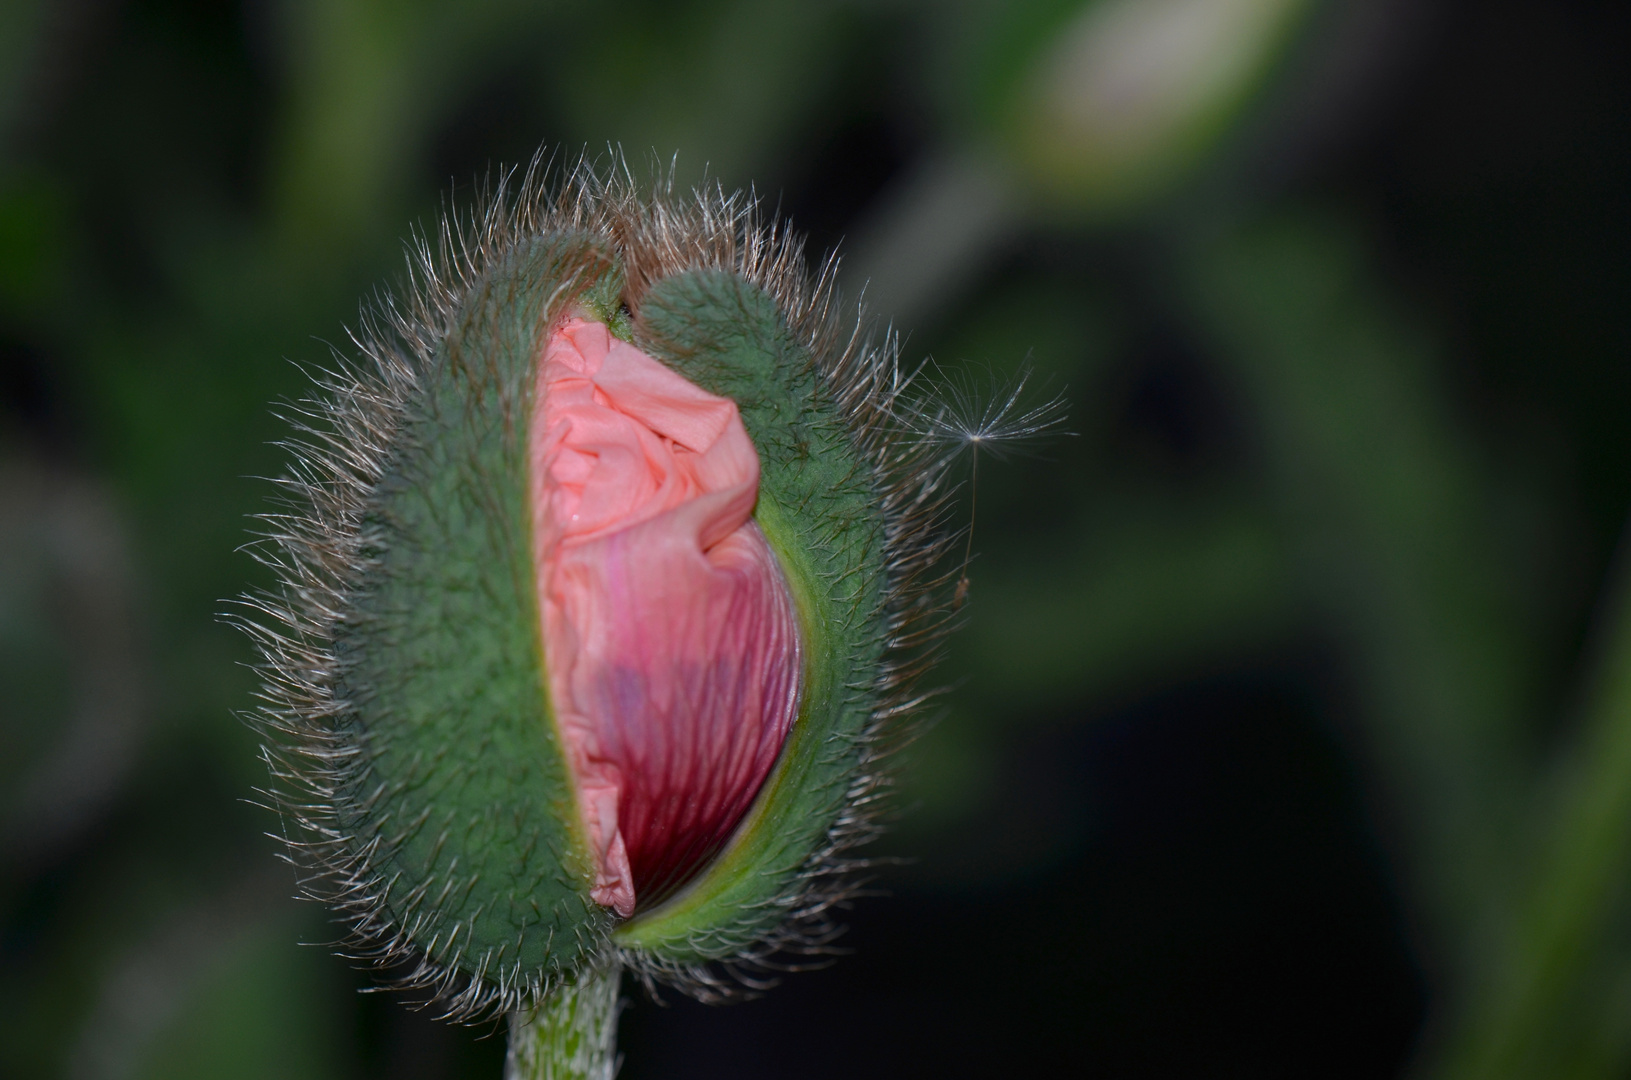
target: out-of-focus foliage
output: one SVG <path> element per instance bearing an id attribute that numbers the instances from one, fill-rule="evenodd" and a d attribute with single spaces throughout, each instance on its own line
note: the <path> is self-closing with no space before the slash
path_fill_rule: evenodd
<path id="1" fill-rule="evenodd" d="M 906 350 L 983 381 L 1029 362 L 1070 400 L 1074 433 L 1007 460 L 982 459 L 967 626 L 950 644 L 939 720 L 901 762 L 903 816 L 879 876 L 893 896 L 855 911 L 855 954 L 738 1009 L 630 1008 L 625 1075 L 1273 1075 L 1620 1076 L 1631 1057 L 1626 872 L 1631 846 L 1631 731 L 1623 602 L 1610 559 L 1631 494 L 1630 270 L 1631 25 L 1609 5 L 1301 0 L 1031 0 L 1009 3 L 494 0 L 28 3 L 0 6 L 0 1075 L 79 1077 L 498 1077 L 503 1044 L 405 1010 L 319 946 L 333 934 L 274 857 L 254 737 L 232 712 L 253 707 L 247 645 L 216 619 L 224 600 L 261 580 L 240 547 L 284 462 L 272 403 L 300 395 L 365 296 L 400 267 L 400 238 L 543 144 L 568 157 L 609 144 L 674 165 L 679 181 L 747 185 L 851 258 L 842 274 L 907 335 Z"/>

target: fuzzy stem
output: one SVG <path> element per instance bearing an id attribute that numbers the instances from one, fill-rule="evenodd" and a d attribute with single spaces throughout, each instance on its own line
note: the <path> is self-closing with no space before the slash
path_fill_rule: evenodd
<path id="1" fill-rule="evenodd" d="M 578 982 L 560 987 L 534 1009 L 511 1013 L 505 1080 L 613 1080 L 617 1067 L 616 1036 L 621 968 L 616 963 L 584 972 Z"/>

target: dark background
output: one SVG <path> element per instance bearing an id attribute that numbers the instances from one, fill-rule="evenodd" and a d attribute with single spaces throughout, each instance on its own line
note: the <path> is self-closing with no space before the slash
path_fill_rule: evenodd
<path id="1" fill-rule="evenodd" d="M 1071 432 L 1006 460 L 982 459 L 968 627 L 953 640 L 937 722 L 901 760 L 900 820 L 836 961 L 740 1006 L 654 1005 L 630 985 L 622 1076 L 1631 1076 L 1631 961 L 1622 884 L 1631 836 L 1631 756 L 1613 752 L 1630 721 L 1614 562 L 1631 487 L 1631 8 L 1604 0 L 1313 4 L 1198 129 L 1148 136 L 1182 148 L 1111 193 L 1056 175 L 1023 139 L 1026 81 L 1092 4 L 650 2 L 7 0 L 0 23 L 0 1076 L 98 1077 L 498 1077 L 503 1032 L 448 1027 L 406 1009 L 317 945 L 334 934 L 323 912 L 293 902 L 294 872 L 275 860 L 254 737 L 232 714 L 253 705 L 249 647 L 217 614 L 261 574 L 239 548 L 283 463 L 271 402 L 298 396 L 368 295 L 399 273 L 402 237 L 542 145 L 676 155 L 679 178 L 752 187 L 824 250 L 835 246 L 917 355 L 981 382 L 1033 363 L 1038 381 L 1069 400 Z M 1042 141 L 1084 161 L 1101 151 L 1050 128 Z M 911 222 L 963 246 L 925 249 Z"/>

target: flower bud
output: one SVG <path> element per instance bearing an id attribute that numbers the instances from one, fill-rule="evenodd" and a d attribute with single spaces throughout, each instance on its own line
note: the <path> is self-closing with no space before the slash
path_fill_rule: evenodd
<path id="1" fill-rule="evenodd" d="M 1281 66 L 1315 6 L 1310 0 L 1096 0 L 1062 3 L 1048 1 L 994 4 L 992 24 L 983 28 L 970 67 L 978 73 L 975 112 L 985 139 L 1000 148 L 1026 184 L 1056 206 L 1090 216 L 1111 215 L 1139 207 L 1182 182 L 1237 125 Z"/>
<path id="2" fill-rule="evenodd" d="M 265 558 L 280 578 L 246 622 L 265 655 L 267 752 L 294 859 L 311 870 L 304 887 L 345 917 L 352 954 L 401 972 L 398 985 L 430 991 L 460 1020 L 527 1007 L 585 970 L 617 962 L 703 997 L 729 993 L 730 974 L 784 949 L 817 948 L 830 934 L 827 909 L 850 888 L 841 851 L 870 835 L 880 755 L 909 706 L 906 678 L 936 624 L 928 571 L 944 549 L 936 521 L 944 458 L 895 419 L 904 378 L 891 343 L 875 347 L 833 318 L 830 275 L 807 279 L 796 240 L 759 224 L 752 202 L 712 193 L 682 203 L 664 188 L 647 198 L 582 166 L 552 195 L 532 172 L 513 199 L 499 193 L 462 232 L 444 226 L 437 254 L 419 244 L 407 297 L 379 305 L 356 339 L 364 357 L 329 376 L 301 418 L 285 513 L 271 515 Z"/>

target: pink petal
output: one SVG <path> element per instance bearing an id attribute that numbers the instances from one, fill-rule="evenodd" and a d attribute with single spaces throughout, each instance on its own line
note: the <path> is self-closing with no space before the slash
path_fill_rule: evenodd
<path id="1" fill-rule="evenodd" d="M 786 580 L 751 515 L 757 495 L 758 459 L 733 402 L 707 393 L 593 322 L 574 317 L 552 335 L 541 359 L 531 435 L 532 483 L 538 576 L 550 690 L 596 864 L 593 897 L 627 918 L 638 894 L 650 902 L 679 886 L 723 847 L 762 785 L 797 714 L 801 660 L 795 613 Z"/>

